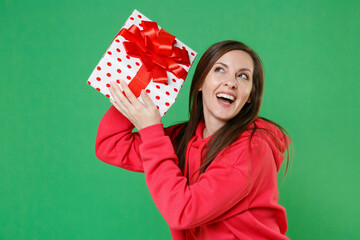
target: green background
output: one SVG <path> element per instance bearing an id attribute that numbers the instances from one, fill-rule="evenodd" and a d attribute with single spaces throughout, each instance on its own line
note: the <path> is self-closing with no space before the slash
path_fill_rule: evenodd
<path id="1" fill-rule="evenodd" d="M 359 31 L 360 1 L 167 1 L 92 1 L 88 0 L 56 1 L 22 1 L 0 0 L 0 37 L 1 109 L 0 128 L 1 132 L 0 191 L 0 239 L 171 239 L 166 223 L 156 208 L 147 189 L 143 174 L 131 172 L 105 164 L 96 158 L 94 151 L 95 138 L 99 121 L 111 105 L 107 98 L 85 83 L 108 46 L 132 11 L 136 9 L 187 44 L 201 55 L 212 44 L 218 41 L 232 39 L 243 41 L 256 50 L 264 62 L 266 83 L 261 115 L 277 122 L 287 129 L 292 138 L 294 147 L 292 164 L 286 178 L 282 181 L 283 166 L 278 179 L 281 204 L 286 208 L 289 228 L 287 234 L 292 239 L 360 239 L 359 223 L 360 207 L 359 157 L 355 151 L 359 146 Z M 176 102 L 163 119 L 165 126 L 187 119 L 187 102 L 193 67 Z"/>

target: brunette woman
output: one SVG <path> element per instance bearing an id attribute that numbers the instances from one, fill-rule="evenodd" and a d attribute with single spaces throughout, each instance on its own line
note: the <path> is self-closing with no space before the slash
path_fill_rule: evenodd
<path id="1" fill-rule="evenodd" d="M 106 163 L 133 171 L 144 172 L 147 185 L 156 205 L 169 226 L 173 239 L 177 240 L 184 239 L 243 239 L 286 239 L 287 223 L 285 209 L 278 202 L 277 175 L 290 141 L 284 129 L 274 122 L 258 116 L 262 100 L 264 83 L 262 63 L 257 54 L 243 43 L 236 41 L 224 41 L 212 45 L 200 59 L 193 77 L 190 93 L 189 105 L 190 117 L 189 121 L 164 129 L 158 110 L 144 90 L 141 95 L 144 105 L 135 97 L 125 83 L 121 82 L 126 98 L 116 83 L 112 83 L 111 94 L 115 100 L 100 122 L 95 147 L 97 157 Z M 138 129 L 138 133 L 132 133 L 134 126 Z"/>

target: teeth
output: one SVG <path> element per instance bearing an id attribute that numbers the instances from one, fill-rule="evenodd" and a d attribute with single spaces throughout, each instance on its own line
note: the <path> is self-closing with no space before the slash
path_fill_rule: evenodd
<path id="1" fill-rule="evenodd" d="M 227 94 L 221 93 L 219 93 L 215 96 L 225 98 L 230 100 L 233 101 L 235 100 L 235 97 Z"/>

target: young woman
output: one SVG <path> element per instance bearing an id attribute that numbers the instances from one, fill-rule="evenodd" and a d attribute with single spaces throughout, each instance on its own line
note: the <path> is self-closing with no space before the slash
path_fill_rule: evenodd
<path id="1" fill-rule="evenodd" d="M 189 121 L 164 129 L 157 109 L 144 90 L 141 95 L 144 105 L 138 100 L 124 82 L 120 83 L 126 96 L 114 82 L 110 90 L 115 100 L 100 122 L 95 147 L 97 157 L 104 162 L 133 171 L 144 172 L 147 185 L 154 201 L 169 226 L 173 239 L 177 240 L 186 239 L 243 239 L 286 239 L 287 223 L 285 209 L 278 204 L 277 175 L 290 141 L 284 130 L 274 122 L 258 116 L 262 99 L 264 81 L 261 61 L 255 52 L 241 42 L 235 41 L 224 41 L 212 45 L 200 59 L 193 78 L 190 93 L 190 117 Z M 134 126 L 138 129 L 138 133 L 132 133 Z"/>

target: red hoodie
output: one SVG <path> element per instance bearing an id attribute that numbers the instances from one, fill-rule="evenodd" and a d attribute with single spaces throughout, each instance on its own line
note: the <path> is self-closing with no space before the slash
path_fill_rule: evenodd
<path id="1" fill-rule="evenodd" d="M 118 111 L 115 107 L 111 106 L 102 119 L 99 125 L 95 148 L 96 157 L 109 164 L 133 171 L 144 172 L 147 185 L 155 203 L 164 218 L 169 225 L 173 240 L 184 240 L 192 239 L 207 240 L 240 239 L 244 240 L 265 239 L 290 239 L 284 235 L 287 230 L 286 211 L 278 202 L 277 174 L 284 158 L 283 154 L 288 146 L 280 131 L 273 125 L 259 118 L 255 120 L 258 127 L 270 130 L 277 136 L 278 142 L 265 131 L 257 132 L 252 139 L 249 152 L 249 141 L 250 131 L 246 131 L 238 137 L 237 141 L 226 148 L 217 156 L 206 170 L 197 180 L 197 174 L 188 181 L 177 166 L 178 160 L 169 136 L 174 127 L 164 129 L 162 124 L 153 125 L 142 129 L 137 133 L 131 133 L 134 127 L 131 122 Z M 205 123 L 201 122 L 198 126 L 195 135 L 188 144 L 186 155 L 186 160 L 190 177 L 200 166 L 200 154 L 210 137 L 204 139 L 202 135 Z"/>

